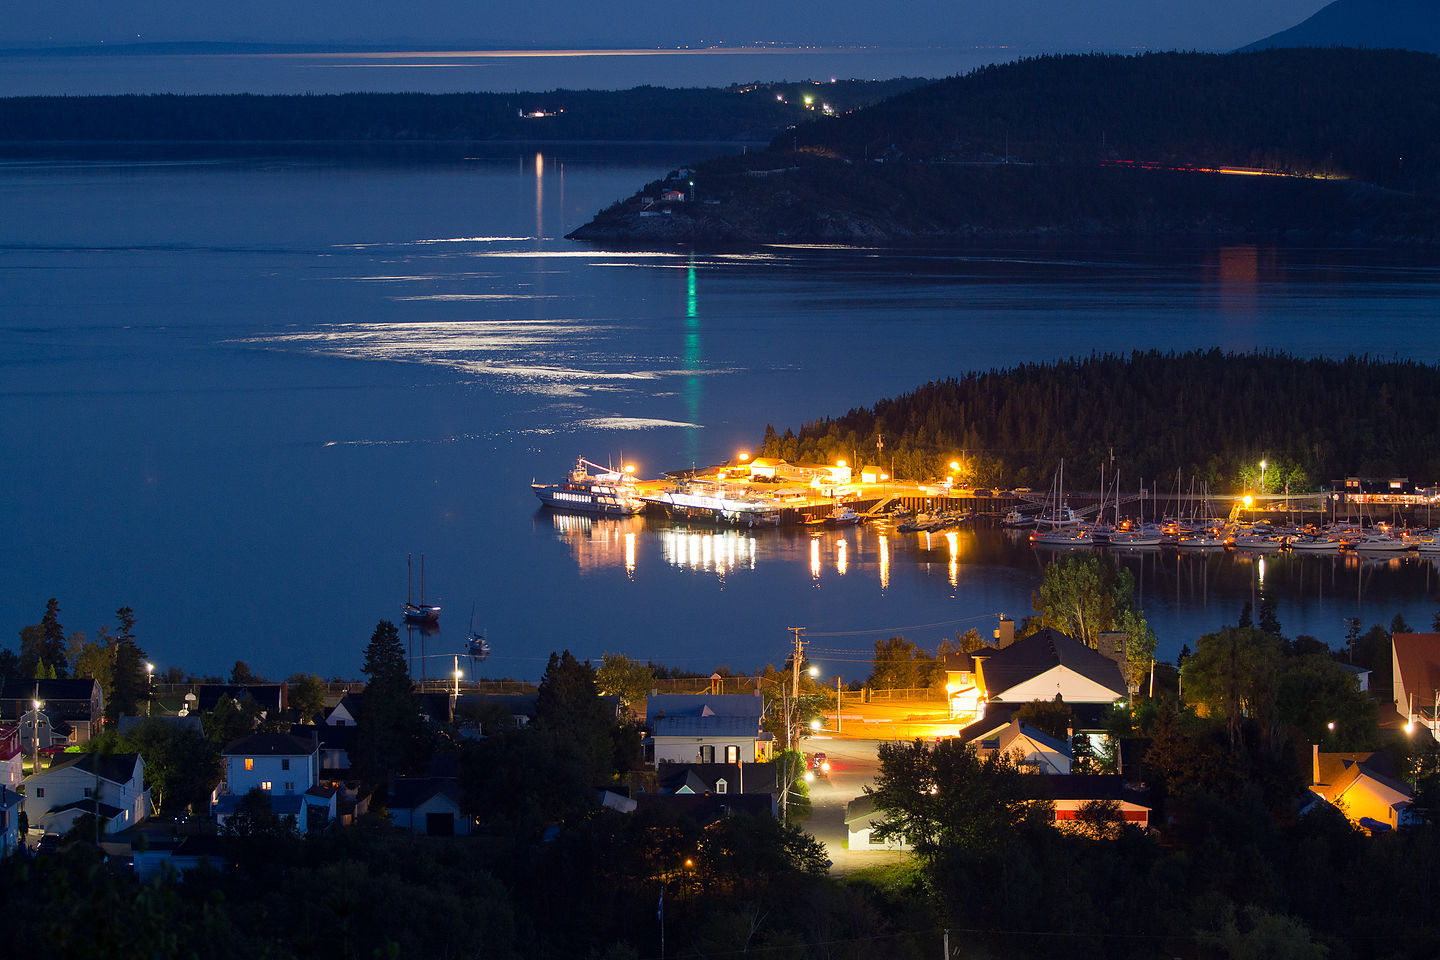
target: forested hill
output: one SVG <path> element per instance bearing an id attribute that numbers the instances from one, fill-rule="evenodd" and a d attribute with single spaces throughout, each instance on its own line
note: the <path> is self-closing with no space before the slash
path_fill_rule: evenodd
<path id="1" fill-rule="evenodd" d="M 632 208 L 643 200 L 605 212 L 580 237 L 659 236 L 708 240 L 808 239 L 911 242 L 1006 234 L 1286 233 L 1434 237 L 1440 183 L 1440 56 L 1402 51 L 1278 49 L 1250 53 L 1051 56 L 989 67 L 921 87 L 842 117 L 813 120 L 774 139 L 768 152 L 708 162 L 698 171 L 696 190 L 713 201 L 710 209 L 686 209 L 641 223 Z M 1204 171 L 1236 169 L 1275 176 L 1245 176 Z"/>
<path id="2" fill-rule="evenodd" d="M 1440 5 L 1433 0 L 1335 0 L 1301 23 L 1242 48 L 1246 50 L 1257 50 L 1275 47 L 1317 47 L 1340 46 L 1380 49 L 1403 49 L 1440 54 Z"/>
<path id="3" fill-rule="evenodd" d="M 275 95 L 148 95 L 0 98 L 0 142 L 43 141 L 136 142 L 175 141 L 266 141 L 270 142 L 492 140 L 762 141 L 813 114 L 805 99 L 830 103 L 835 110 L 851 110 L 927 82 L 915 79 L 824 83 L 758 83 L 727 88 L 681 89 L 642 87 L 622 91 L 566 90 L 527 93 Z"/>
<path id="4" fill-rule="evenodd" d="M 1437 191 L 1440 177 L 1440 56 L 1402 51 L 1279 49 L 1251 53 L 1052 56 L 982 68 L 962 77 L 938 81 L 828 123 L 815 121 L 775 140 L 771 151 L 810 147 L 855 161 L 886 156 L 955 161 L 1001 160 L 1037 163 L 1127 161 L 1210 167 L 1248 167 L 1287 173 L 1337 175 L 1397 189 Z"/>
<path id="5" fill-rule="evenodd" d="M 1224 492 L 1254 485 L 1259 460 L 1267 459 L 1266 489 L 1301 491 L 1343 476 L 1406 476 L 1424 484 L 1440 479 L 1440 437 L 1431 427 L 1440 420 L 1440 368 L 1417 363 L 1352 357 L 1344 360 L 1306 359 L 1271 353 L 1235 355 L 1216 351 L 1111 355 L 977 373 L 927 384 L 916 391 L 779 434 L 767 428 L 762 455 L 823 462 L 871 458 L 883 434 L 885 463 L 897 476 L 920 479 L 946 475 L 946 464 L 962 455 L 976 485 L 1045 485 L 1063 457 L 1067 476 L 1095 488 L 1102 463 L 1114 461 L 1137 488 L 1141 480 L 1167 482 L 1179 470 Z"/>

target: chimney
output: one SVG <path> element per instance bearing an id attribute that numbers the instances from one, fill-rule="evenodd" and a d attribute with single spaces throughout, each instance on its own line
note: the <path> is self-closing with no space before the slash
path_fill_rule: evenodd
<path id="1" fill-rule="evenodd" d="M 1312 744 L 1312 785 L 1318 785 L 1320 782 L 1320 767 L 1319 744 Z"/>
<path id="2" fill-rule="evenodd" d="M 997 647 L 1004 649 L 1013 643 L 1015 639 L 1015 622 L 1001 615 L 998 625 L 993 634 Z"/>
<path id="3" fill-rule="evenodd" d="M 1097 651 L 1108 659 L 1112 660 L 1120 667 L 1123 674 L 1128 661 L 1126 649 L 1126 635 L 1124 631 L 1103 631 L 1098 634 L 1097 643 Z"/>

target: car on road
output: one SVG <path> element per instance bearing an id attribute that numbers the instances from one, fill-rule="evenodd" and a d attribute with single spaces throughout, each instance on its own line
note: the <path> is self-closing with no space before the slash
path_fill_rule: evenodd
<path id="1" fill-rule="evenodd" d="M 826 754 L 822 752 L 818 752 L 810 755 L 809 762 L 809 769 L 816 772 L 824 774 L 829 772 L 831 768 Z"/>

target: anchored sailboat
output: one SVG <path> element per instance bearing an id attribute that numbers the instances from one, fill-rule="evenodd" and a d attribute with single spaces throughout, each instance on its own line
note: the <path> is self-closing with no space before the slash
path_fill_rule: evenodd
<path id="1" fill-rule="evenodd" d="M 428 604 L 424 603 L 424 557 L 422 553 L 422 562 L 420 596 L 420 603 L 413 603 L 411 597 L 411 570 L 412 564 L 411 555 L 407 555 L 407 600 L 403 606 L 403 615 L 406 622 L 423 624 L 437 622 L 441 609 L 440 605 Z"/>

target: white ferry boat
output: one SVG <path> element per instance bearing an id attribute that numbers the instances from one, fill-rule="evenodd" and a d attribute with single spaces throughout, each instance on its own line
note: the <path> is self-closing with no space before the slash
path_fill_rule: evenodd
<path id="1" fill-rule="evenodd" d="M 638 495 L 635 484 L 633 466 L 627 464 L 621 471 L 602 467 L 580 457 L 567 478 L 556 484 L 532 483 L 532 490 L 543 505 L 560 510 L 612 516 L 629 516 L 641 513 L 646 504 Z"/>

